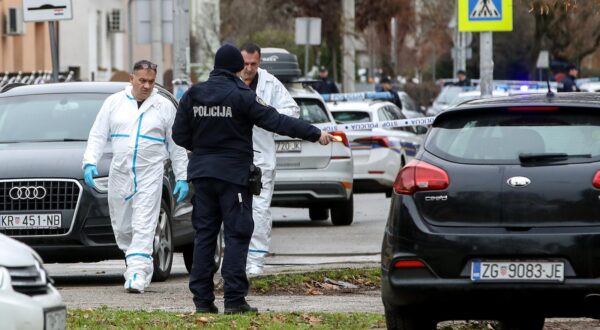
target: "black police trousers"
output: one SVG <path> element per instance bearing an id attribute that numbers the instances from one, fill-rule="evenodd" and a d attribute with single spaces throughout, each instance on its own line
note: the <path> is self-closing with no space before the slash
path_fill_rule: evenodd
<path id="1" fill-rule="evenodd" d="M 192 222 L 196 233 L 194 243 L 193 264 L 190 276 L 189 288 L 193 294 L 194 305 L 198 308 L 208 306 L 215 301 L 214 288 L 214 258 L 218 235 L 222 222 L 224 226 L 224 243 L 225 247 L 221 271 L 224 282 L 224 302 L 226 307 L 234 307 L 244 303 L 249 289 L 249 284 L 246 274 L 246 262 L 250 241 L 254 227 L 252 216 L 252 196 L 249 192 L 247 187 L 214 178 L 200 178 L 192 180 L 194 187 Z"/>

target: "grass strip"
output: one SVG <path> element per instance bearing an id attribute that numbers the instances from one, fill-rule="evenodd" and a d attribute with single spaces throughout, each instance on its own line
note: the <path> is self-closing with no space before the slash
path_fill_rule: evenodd
<path id="1" fill-rule="evenodd" d="M 341 291 L 372 290 L 380 289 L 380 280 L 381 272 L 380 268 L 375 267 L 371 268 L 350 268 L 336 269 L 299 273 L 292 273 L 261 276 L 250 278 L 250 286 L 253 293 L 260 294 L 301 294 L 316 295 L 329 293 L 333 293 Z M 347 289 L 346 282 L 358 287 L 354 289 Z"/>
<path id="2" fill-rule="evenodd" d="M 178 313 L 159 311 L 135 311 L 112 309 L 105 307 L 92 310 L 69 310 L 67 319 L 68 329 L 194 329 L 202 328 L 211 329 L 348 329 L 385 329 L 384 315 L 371 313 L 264 313 L 249 315 L 217 315 L 186 313 Z"/>

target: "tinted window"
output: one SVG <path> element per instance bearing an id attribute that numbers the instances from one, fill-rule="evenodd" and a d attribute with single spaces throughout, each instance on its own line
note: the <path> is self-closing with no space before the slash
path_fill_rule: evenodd
<path id="1" fill-rule="evenodd" d="M 336 111 L 331 113 L 337 122 L 346 123 L 369 122 L 371 121 L 370 115 L 368 112 L 360 111 Z"/>
<path id="2" fill-rule="evenodd" d="M 400 94 L 403 107 L 405 109 L 413 111 L 418 111 L 417 105 L 415 103 L 413 99 L 409 96 L 405 94 Z"/>
<path id="3" fill-rule="evenodd" d="M 86 140 L 97 114 L 108 94 L 85 94 L 53 94 L 18 96 L 2 98 L 0 104 L 0 142 L 21 142 L 71 139 Z"/>
<path id="4" fill-rule="evenodd" d="M 390 118 L 388 113 L 385 108 L 380 108 L 378 111 L 378 117 L 379 121 L 382 121 L 393 120 L 393 118 Z"/>
<path id="5" fill-rule="evenodd" d="M 488 111 L 477 113 L 473 111 L 467 111 L 440 118 L 440 122 L 435 124 L 424 148 L 438 156 L 452 161 L 476 163 L 520 163 L 519 155 L 528 154 L 560 153 L 570 155 L 589 155 L 589 157 L 577 157 L 567 160 L 571 162 L 583 162 L 600 159 L 600 116 L 593 112 L 575 109 L 562 109 L 558 111 L 507 111 L 503 109 L 499 111 Z"/>
<path id="6" fill-rule="evenodd" d="M 297 103 L 300 108 L 300 119 L 301 119 L 311 124 L 325 123 L 329 123 L 331 122 L 323 103 L 316 99 L 295 99 Z"/>
<path id="7" fill-rule="evenodd" d="M 390 106 L 385 108 L 387 115 L 388 118 L 391 118 L 388 120 L 397 120 L 406 119 L 406 118 L 399 108 L 396 106 Z M 403 131 L 412 133 L 416 133 L 416 132 L 413 126 L 403 126 L 399 127 L 393 127 L 388 129 L 390 129 L 399 131 Z"/>

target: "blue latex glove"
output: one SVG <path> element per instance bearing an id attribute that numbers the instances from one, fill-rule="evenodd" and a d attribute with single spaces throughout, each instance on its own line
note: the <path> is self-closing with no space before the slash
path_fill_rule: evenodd
<path id="1" fill-rule="evenodd" d="M 179 194 L 176 202 L 179 203 L 184 200 L 187 195 L 189 191 L 189 187 L 187 181 L 183 180 L 178 180 L 176 183 L 173 193 L 173 196 Z"/>
<path id="2" fill-rule="evenodd" d="M 87 164 L 84 168 L 84 180 L 87 185 L 92 188 L 94 188 L 95 184 L 93 179 L 94 175 L 98 176 L 97 166 L 91 164 Z"/>

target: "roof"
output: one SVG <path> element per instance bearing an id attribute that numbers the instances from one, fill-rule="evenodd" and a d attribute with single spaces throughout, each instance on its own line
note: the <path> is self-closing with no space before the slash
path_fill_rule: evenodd
<path id="1" fill-rule="evenodd" d="M 11 89 L 3 93 L 0 93 L 0 97 L 17 96 L 23 95 L 42 94 L 69 93 L 113 93 L 121 90 L 130 83 L 122 82 L 64 82 L 60 83 L 41 84 L 18 86 Z"/>
<path id="2" fill-rule="evenodd" d="M 308 86 L 304 87 L 302 83 L 284 83 L 286 88 L 292 97 L 299 98 L 309 98 L 323 100 L 320 94 L 310 87 Z"/>
<path id="3" fill-rule="evenodd" d="M 285 53 L 289 54 L 289 51 L 285 50 L 287 49 L 279 48 L 267 47 L 261 49 L 261 54 L 281 53 Z"/>
<path id="4" fill-rule="evenodd" d="M 540 93 L 517 95 L 502 97 L 485 98 L 468 101 L 452 109 L 445 110 L 448 112 L 451 111 L 459 111 L 462 109 L 499 107 L 508 106 L 530 105 L 532 106 L 539 105 L 544 106 L 551 105 L 567 107 L 600 107 L 600 93 L 584 93 L 554 93 L 552 98 L 547 97 L 545 93 Z"/>
<path id="5" fill-rule="evenodd" d="M 340 101 L 326 102 L 331 111 L 374 111 L 378 109 L 380 105 L 384 104 L 387 105 L 394 105 L 388 101 L 380 100 L 367 100 L 363 101 Z"/>

